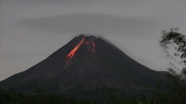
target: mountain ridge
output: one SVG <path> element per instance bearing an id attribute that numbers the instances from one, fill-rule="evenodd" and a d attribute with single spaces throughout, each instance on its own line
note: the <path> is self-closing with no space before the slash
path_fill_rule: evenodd
<path id="1" fill-rule="evenodd" d="M 132 59 L 127 55 L 111 43 L 104 39 L 104 38 L 92 36 L 78 35 L 68 43 L 59 49 L 44 60 L 25 71 L 21 72 L 10 77 L 0 82 L 0 88 L 7 89 L 12 88 L 19 92 L 29 93 L 35 88 L 41 88 L 44 92 L 51 93 L 62 93 L 70 89 L 77 88 L 75 87 L 81 86 L 82 89 L 93 89 L 100 88 L 103 86 L 110 88 L 115 88 L 127 93 L 134 93 L 147 91 L 151 92 L 156 90 L 155 86 L 158 81 L 164 81 L 166 76 L 165 73 L 161 73 L 148 68 Z"/>

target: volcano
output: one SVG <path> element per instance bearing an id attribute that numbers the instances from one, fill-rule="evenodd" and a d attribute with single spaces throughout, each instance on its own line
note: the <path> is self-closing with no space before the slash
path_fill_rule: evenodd
<path id="1" fill-rule="evenodd" d="M 30 93 L 36 88 L 41 88 L 44 92 L 49 93 L 74 93 L 72 94 L 78 93 L 83 95 L 82 90 L 85 92 L 88 91 L 94 91 L 97 89 L 104 89 L 100 91 L 100 92 L 106 89 L 117 89 L 117 91 L 129 94 L 142 92 L 145 93 L 156 91 L 156 86 L 159 81 L 164 81 L 166 74 L 164 73 L 152 70 L 140 64 L 132 59 L 119 49 L 115 46 L 106 40 L 101 37 L 79 35 L 74 38 L 68 43 L 64 46 L 52 54 L 46 59 L 25 71 L 14 75 L 0 82 L 0 88 L 7 89 L 13 89 L 16 91 L 24 93 Z"/>

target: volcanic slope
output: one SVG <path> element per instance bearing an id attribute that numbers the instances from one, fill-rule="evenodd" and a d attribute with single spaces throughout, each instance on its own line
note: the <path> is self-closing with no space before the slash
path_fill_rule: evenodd
<path id="1" fill-rule="evenodd" d="M 55 52 L 47 58 L 41 62 L 32 67 L 25 71 L 14 75 L 0 82 L 0 88 L 7 89 L 13 89 L 19 92 L 26 93 L 30 93 L 36 88 L 42 89 L 45 93 L 62 93 L 67 92 L 72 89 L 79 88 L 87 90 L 93 90 L 99 88 L 110 88 L 117 89 L 122 92 L 129 93 L 147 92 L 151 92 L 156 90 L 156 86 L 159 81 L 165 81 L 165 73 L 158 72 L 150 69 L 140 64 L 132 59 L 119 49 L 115 46 L 104 39 L 100 37 L 80 35 L 77 36 L 64 46 Z"/>

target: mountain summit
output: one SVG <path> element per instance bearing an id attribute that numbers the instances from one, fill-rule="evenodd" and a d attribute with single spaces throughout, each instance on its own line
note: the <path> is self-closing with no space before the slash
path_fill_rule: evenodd
<path id="1" fill-rule="evenodd" d="M 88 91 L 103 88 L 105 89 L 110 88 L 117 89 L 121 92 L 127 93 L 150 92 L 155 91 L 157 82 L 161 80 L 165 80 L 165 73 L 158 72 L 150 69 L 140 64 L 132 59 L 119 49 L 115 46 L 104 39 L 100 37 L 80 35 L 73 39 L 67 44 L 55 52 L 46 59 L 25 71 L 14 75 L 0 82 L 0 88 L 7 89 L 13 89 L 19 92 L 26 93 L 30 93 L 36 88 L 42 89 L 45 93 L 65 93 L 71 91 L 74 93 L 78 90 L 75 89 L 88 90 Z"/>

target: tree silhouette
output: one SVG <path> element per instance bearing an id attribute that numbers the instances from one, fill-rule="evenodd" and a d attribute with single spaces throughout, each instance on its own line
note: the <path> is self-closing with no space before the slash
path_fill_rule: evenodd
<path id="1" fill-rule="evenodd" d="M 183 74 L 186 74 L 185 67 L 186 69 L 186 40 L 185 35 L 182 35 L 184 34 L 178 32 L 178 28 L 171 28 L 170 31 L 166 32 L 165 29 L 162 33 L 162 37 L 160 41 L 160 44 L 163 49 L 168 57 L 174 62 L 171 62 L 170 65 L 173 66 L 173 68 L 177 68 L 179 66 L 175 66 L 177 65 L 181 66 L 183 71 Z"/>
<path id="2" fill-rule="evenodd" d="M 171 84 L 170 89 L 171 89 L 169 94 L 171 103 L 178 104 L 185 104 L 186 92 L 186 39 L 184 34 L 178 32 L 178 28 L 171 28 L 170 31 L 167 32 L 165 31 L 162 32 L 162 37 L 160 41 L 160 44 L 163 49 L 168 57 L 171 59 L 170 65 L 173 67 L 168 69 L 168 70 L 171 74 L 167 76 L 171 82 Z M 177 71 L 175 70 L 176 68 L 177 70 Z"/>

